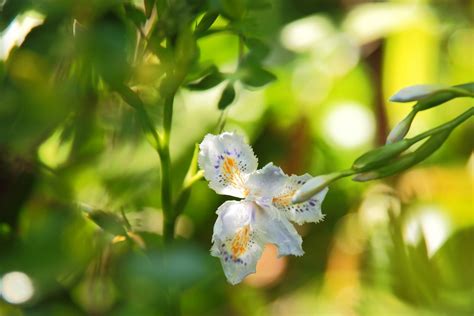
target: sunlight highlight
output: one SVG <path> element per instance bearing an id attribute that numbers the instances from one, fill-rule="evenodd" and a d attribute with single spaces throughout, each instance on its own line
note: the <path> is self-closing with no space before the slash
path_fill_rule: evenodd
<path id="1" fill-rule="evenodd" d="M 293 51 L 300 52 L 310 51 L 317 43 L 329 37 L 329 36 L 333 31 L 333 27 L 330 20 L 323 16 L 310 16 L 290 23 L 285 26 L 282 31 L 280 37 L 281 42 L 285 48 Z"/>
<path id="2" fill-rule="evenodd" d="M 16 17 L 11 23 L 5 30 L 4 32 L 0 33 L 0 60 L 6 60 L 8 57 L 10 52 L 15 46 L 19 46 L 24 40 L 28 33 L 36 26 L 41 25 L 45 17 L 37 12 L 33 11 L 29 11 L 21 15 Z"/>
<path id="3" fill-rule="evenodd" d="M 416 211 L 417 213 L 410 218 L 405 226 L 404 233 L 404 237 L 407 243 L 416 245 L 420 242 L 422 234 L 426 242 L 426 246 L 428 254 L 430 257 L 441 247 L 448 237 L 450 233 L 450 229 L 449 220 L 443 214 L 441 209 L 434 205 L 423 205 Z"/>

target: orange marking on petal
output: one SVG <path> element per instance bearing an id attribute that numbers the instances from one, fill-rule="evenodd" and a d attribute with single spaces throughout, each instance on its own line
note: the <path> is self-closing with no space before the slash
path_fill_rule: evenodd
<path id="1" fill-rule="evenodd" d="M 238 231 L 237 232 L 232 241 L 231 246 L 232 255 L 235 260 L 237 258 L 246 252 L 249 240 L 250 240 L 250 229 L 249 225 L 246 225 L 243 227 Z"/>
<path id="2" fill-rule="evenodd" d="M 245 191 L 244 192 L 248 189 L 245 189 L 244 183 L 245 183 L 242 177 L 241 172 L 234 158 L 230 157 L 226 156 L 222 165 L 222 170 L 223 174 L 228 182 L 233 186 L 237 188 L 241 188 Z"/>
<path id="3" fill-rule="evenodd" d="M 291 200 L 296 191 L 294 190 L 287 193 L 273 198 L 272 201 L 272 202 L 281 206 L 287 206 L 291 204 Z"/>

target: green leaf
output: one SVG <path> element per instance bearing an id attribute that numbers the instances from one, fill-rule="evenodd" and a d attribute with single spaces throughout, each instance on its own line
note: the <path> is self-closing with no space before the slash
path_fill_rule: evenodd
<path id="1" fill-rule="evenodd" d="M 175 54 L 175 59 L 177 63 L 175 73 L 180 72 L 186 72 L 189 68 L 198 58 L 199 54 L 199 50 L 197 45 L 196 38 L 194 37 L 190 28 L 182 28 L 179 33 L 176 41 Z"/>
<path id="2" fill-rule="evenodd" d="M 223 110 L 229 106 L 234 100 L 236 95 L 235 89 L 231 83 L 229 83 L 225 88 L 222 93 L 220 99 L 218 103 L 218 108 L 219 110 Z"/>
<path id="3" fill-rule="evenodd" d="M 266 10 L 272 8 L 272 4 L 270 1 L 260 0 L 247 0 L 246 5 L 247 9 L 252 10 L 256 10 L 254 11 L 261 10 Z"/>
<path id="4" fill-rule="evenodd" d="M 225 79 L 223 75 L 216 68 L 210 73 L 197 82 L 186 85 L 186 88 L 190 90 L 206 90 L 211 88 L 217 85 L 223 81 Z"/>
<path id="5" fill-rule="evenodd" d="M 240 20 L 243 16 L 245 12 L 245 8 L 246 4 L 244 0 L 211 0 L 210 3 L 213 8 L 219 11 L 222 15 L 231 20 Z"/>
<path id="6" fill-rule="evenodd" d="M 187 75 L 186 82 L 186 84 L 196 81 L 212 73 L 217 72 L 218 72 L 218 69 L 216 65 L 207 63 L 202 63 L 204 64 L 196 64 L 192 67 Z"/>
<path id="7" fill-rule="evenodd" d="M 245 45 L 249 48 L 249 53 L 247 57 L 249 59 L 253 61 L 254 62 L 258 62 L 262 61 L 265 57 L 267 57 L 270 51 L 269 47 L 263 42 L 261 40 L 254 38 L 246 38 L 244 41 Z"/>
<path id="8" fill-rule="evenodd" d="M 469 226 L 453 233 L 449 238 L 437 251 L 433 256 L 431 260 L 439 272 L 439 278 L 442 284 L 449 289 L 472 289 L 472 284 L 474 284 L 474 252 L 465 250 L 474 244 L 474 226 Z M 474 301 L 469 304 L 474 308 Z M 464 292 L 465 294 L 469 294 L 469 292 Z"/>
<path id="9" fill-rule="evenodd" d="M 133 5 L 126 3 L 124 6 L 127 18 L 129 18 L 138 28 L 142 27 L 145 23 L 147 19 L 144 12 L 142 11 L 138 8 Z"/>
<path id="10" fill-rule="evenodd" d="M 94 210 L 88 213 L 88 217 L 104 230 L 114 235 L 126 235 L 125 223 L 121 217 L 114 213 L 109 212 L 101 210 Z"/>
<path id="11" fill-rule="evenodd" d="M 264 69 L 257 65 L 252 65 L 244 68 L 242 78 L 241 76 L 241 81 L 245 84 L 252 87 L 260 87 L 272 82 L 272 81 L 276 80 L 276 76 L 270 72 Z"/>
<path id="12" fill-rule="evenodd" d="M 146 16 L 148 18 L 150 17 L 152 13 L 153 7 L 155 4 L 155 0 L 144 0 L 144 4 Z"/>
<path id="13" fill-rule="evenodd" d="M 199 35 L 203 33 L 209 29 L 215 21 L 218 18 L 219 14 L 215 12 L 207 12 L 202 18 L 198 24 L 195 29 L 195 34 Z"/>

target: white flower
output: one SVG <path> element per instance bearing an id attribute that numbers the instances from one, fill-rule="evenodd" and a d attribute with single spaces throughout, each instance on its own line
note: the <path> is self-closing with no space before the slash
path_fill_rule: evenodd
<path id="1" fill-rule="evenodd" d="M 303 256 L 301 236 L 297 232 L 290 221 L 300 224 L 308 222 L 319 222 L 325 217 L 321 212 L 321 204 L 328 190 L 324 189 L 303 203 L 292 204 L 292 198 L 295 192 L 312 177 L 307 174 L 300 176 L 284 174 L 282 170 L 271 163 L 257 171 L 257 160 L 250 146 L 244 142 L 242 137 L 233 133 L 226 132 L 219 135 L 208 134 L 200 145 L 200 150 L 198 162 L 210 187 L 220 194 L 243 198 L 243 201 L 228 201 L 221 205 L 217 211 L 218 217 L 214 226 L 211 254 L 220 258 L 226 277 L 231 284 L 237 284 L 246 276 L 256 271 L 256 265 L 262 253 L 265 244 L 272 243 L 278 247 L 279 256 L 290 255 Z"/>

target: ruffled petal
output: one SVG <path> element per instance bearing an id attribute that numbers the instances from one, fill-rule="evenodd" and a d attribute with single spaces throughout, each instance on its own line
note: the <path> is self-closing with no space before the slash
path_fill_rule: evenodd
<path id="1" fill-rule="evenodd" d="M 293 175 L 288 177 L 280 168 L 270 163 L 261 169 L 253 173 L 249 178 L 247 182 L 247 186 L 250 192 L 248 199 L 253 199 L 261 206 L 265 208 L 276 208 L 288 219 L 299 224 L 307 222 L 319 222 L 325 217 L 321 212 L 321 204 L 328 190 L 327 187 L 307 201 L 302 203 L 292 204 L 292 198 L 297 190 L 303 186 L 312 177 L 307 174 L 300 176 Z"/>
<path id="2" fill-rule="evenodd" d="M 254 172 L 257 168 L 258 162 L 251 147 L 243 141 L 243 137 L 233 133 L 226 132 L 219 135 L 208 134 L 204 139 L 200 145 L 200 151 L 198 159 L 199 166 L 204 172 L 204 176 L 209 182 L 209 186 L 218 193 L 242 198 L 248 195 L 249 190 L 245 184 L 250 174 Z"/>
<path id="3" fill-rule="evenodd" d="M 247 182 L 247 187 L 250 193 L 249 199 L 255 198 L 256 199 L 260 198 L 271 197 L 280 192 L 288 180 L 289 177 L 282 171 L 282 169 L 276 166 L 271 163 L 269 163 L 259 170 L 250 175 Z"/>
<path id="4" fill-rule="evenodd" d="M 277 245 L 279 256 L 291 255 L 300 256 L 304 254 L 302 247 L 302 239 L 292 224 L 288 220 L 286 217 L 280 216 L 279 211 L 265 207 L 261 209 L 261 211 L 257 217 L 258 231 L 266 243 L 271 243 Z"/>
<path id="5" fill-rule="evenodd" d="M 329 188 L 324 189 L 306 201 L 301 203 L 293 204 L 291 200 L 296 191 L 312 177 L 307 174 L 300 176 L 293 175 L 289 177 L 285 184 L 278 193 L 272 197 L 272 205 L 278 209 L 290 220 L 299 224 L 302 224 L 308 222 L 312 222 L 316 223 L 321 221 L 325 218 L 321 210 L 321 205 Z"/>
<path id="6" fill-rule="evenodd" d="M 257 205 L 251 202 L 245 202 L 227 201 L 219 207 L 217 211 L 218 217 L 214 226 L 213 243 L 211 250 L 212 255 L 220 258 L 223 269 L 227 279 L 231 284 L 236 284 L 240 282 L 248 275 L 255 272 L 257 262 L 261 256 L 264 246 L 264 242 L 259 236 L 257 229 L 256 215 L 258 209 Z"/>

